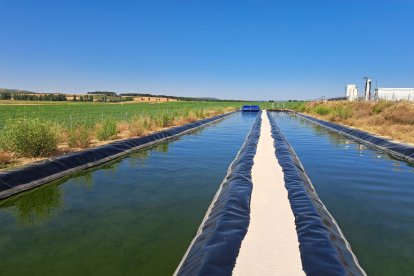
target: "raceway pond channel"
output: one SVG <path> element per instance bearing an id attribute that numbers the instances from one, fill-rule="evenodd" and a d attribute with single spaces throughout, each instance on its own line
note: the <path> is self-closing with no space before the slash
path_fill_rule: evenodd
<path id="1" fill-rule="evenodd" d="M 299 157 L 320 198 L 337 222 L 351 246 L 361 265 L 369 275 L 414 275 L 414 172 L 413 165 L 393 157 L 383 152 L 367 147 L 316 124 L 292 115 L 272 112 L 278 126 Z"/>
<path id="2" fill-rule="evenodd" d="M 99 166 L 51 183 L 37 189 L 0 201 L 0 249 L 1 275 L 169 275 L 173 273 L 194 236 L 220 184 L 226 175 L 228 167 L 241 147 L 258 113 L 250 114 L 237 113 L 225 119 L 168 142 L 130 154 L 124 158 Z"/>

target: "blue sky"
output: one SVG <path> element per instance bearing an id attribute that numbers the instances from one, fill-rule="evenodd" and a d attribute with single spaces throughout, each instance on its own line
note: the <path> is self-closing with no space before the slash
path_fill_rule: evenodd
<path id="1" fill-rule="evenodd" d="M 337 1 L 333 0 L 319 1 L 226 1 L 220 0 L 152 1 L 36 1 L 0 0 L 0 87 L 27 89 L 36 91 L 73 93 L 100 90 L 124 92 L 148 92 L 174 95 L 266 100 L 273 99 L 310 99 L 322 96 L 342 96 L 345 83 L 356 83 L 362 91 L 364 76 L 370 76 L 382 87 L 414 87 L 414 1 Z"/>

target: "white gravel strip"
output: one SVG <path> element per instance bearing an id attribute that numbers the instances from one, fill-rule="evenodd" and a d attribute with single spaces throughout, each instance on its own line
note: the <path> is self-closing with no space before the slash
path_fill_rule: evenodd
<path id="1" fill-rule="evenodd" d="M 250 222 L 247 234 L 242 242 L 240 250 L 233 273 L 233 275 L 304 275 L 300 257 L 299 244 L 293 215 L 288 198 L 288 194 L 285 187 L 283 171 L 276 159 L 270 123 L 265 110 L 262 114 L 262 120 L 261 131 L 253 166 L 252 171 L 252 176 L 253 188 L 251 200 L 251 205 Z"/>

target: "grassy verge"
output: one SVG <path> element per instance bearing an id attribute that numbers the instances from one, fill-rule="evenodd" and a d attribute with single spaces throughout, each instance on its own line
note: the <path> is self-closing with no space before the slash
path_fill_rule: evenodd
<path id="1" fill-rule="evenodd" d="M 366 131 L 375 134 L 383 136 L 396 141 L 407 143 L 414 144 L 414 103 L 405 101 L 399 102 L 382 101 L 374 102 L 359 102 L 339 101 L 337 102 L 315 102 L 305 103 L 294 107 L 294 110 L 312 115 L 319 118 L 333 122 L 339 123 Z"/>

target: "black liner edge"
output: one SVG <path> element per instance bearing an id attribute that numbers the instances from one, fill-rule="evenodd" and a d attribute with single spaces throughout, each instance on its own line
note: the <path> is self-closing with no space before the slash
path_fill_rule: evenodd
<path id="1" fill-rule="evenodd" d="M 241 243 L 247 231 L 250 220 L 250 204 L 252 189 L 251 171 L 260 133 L 261 123 L 261 111 L 260 111 L 243 145 L 234 160 L 229 167 L 227 174 L 220 186 L 195 236 L 177 268 L 174 275 L 231 275 L 240 249 Z"/>
<path id="2" fill-rule="evenodd" d="M 295 219 L 296 229 L 298 235 L 302 264 L 304 272 L 308 275 L 366 275 L 365 271 L 361 268 L 356 257 L 353 253 L 349 244 L 345 238 L 336 222 L 318 196 L 298 157 L 277 126 L 275 121 L 270 112 L 267 113 L 270 121 L 272 136 L 274 140 L 275 153 L 284 173 L 285 186 L 288 191 L 288 196 Z"/>
<path id="3" fill-rule="evenodd" d="M 34 188 L 76 172 L 99 165 L 104 163 L 121 157 L 129 153 L 173 138 L 195 130 L 206 125 L 222 119 L 239 111 L 234 111 L 180 126 L 171 128 L 142 137 L 123 140 L 65 155 L 38 162 L 13 170 L 0 173 L 0 199 L 6 198 L 15 194 Z"/>

